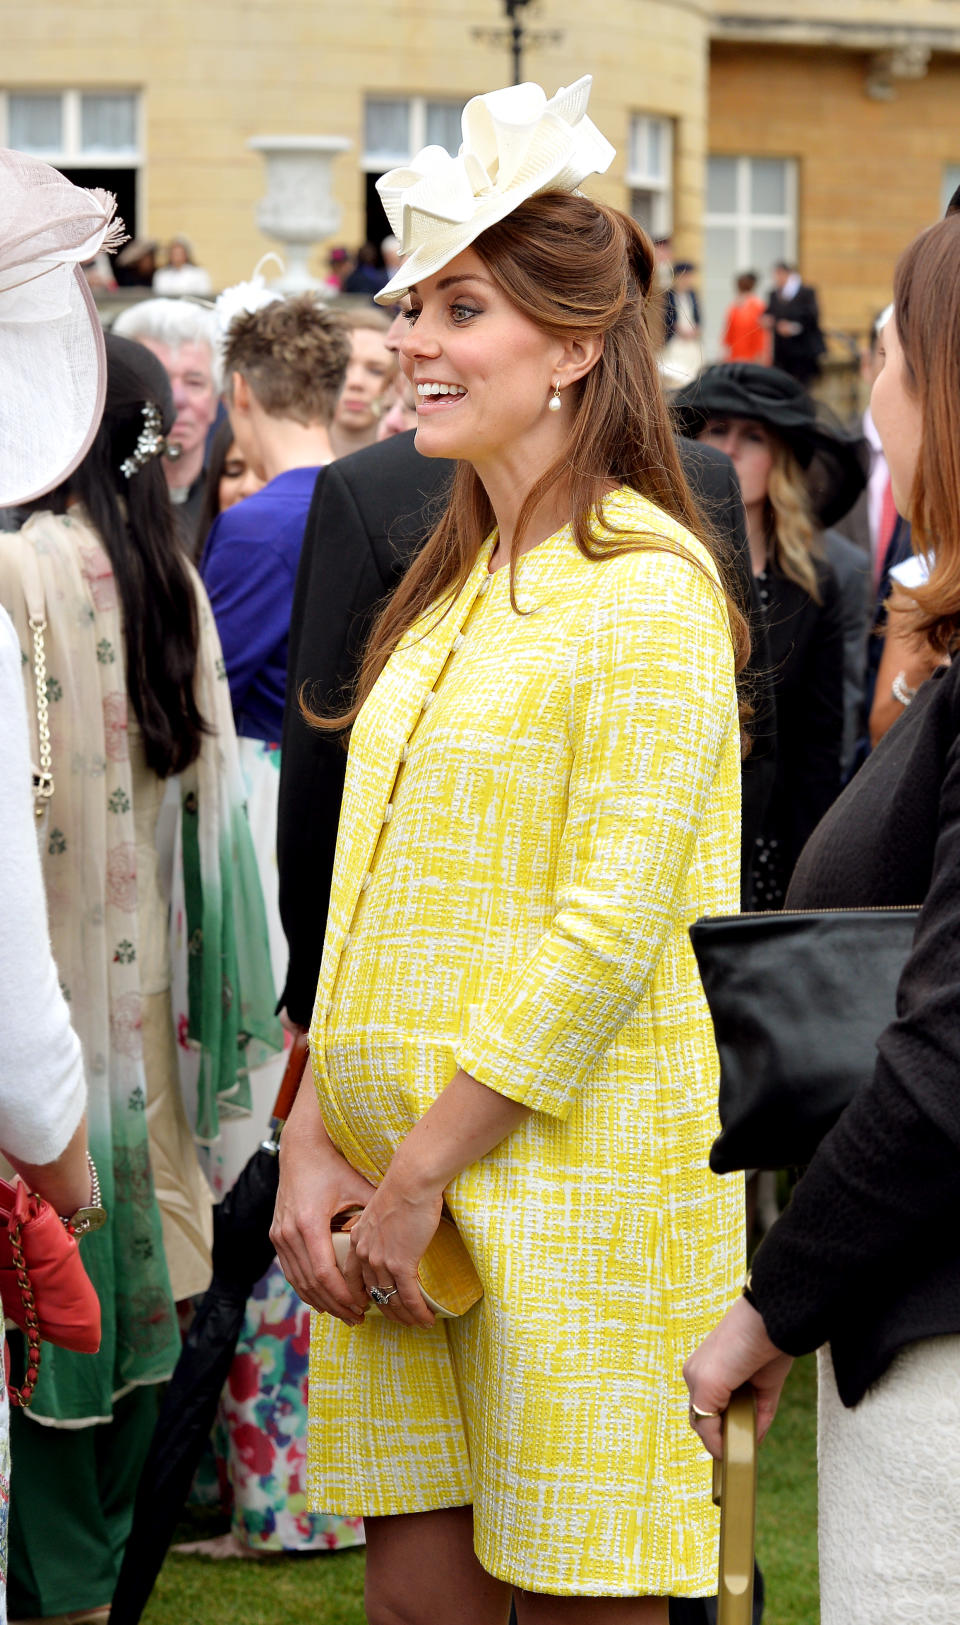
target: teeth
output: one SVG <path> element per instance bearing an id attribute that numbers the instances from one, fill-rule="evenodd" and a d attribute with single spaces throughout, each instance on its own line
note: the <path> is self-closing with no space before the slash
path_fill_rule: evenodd
<path id="1" fill-rule="evenodd" d="M 416 386 L 418 395 L 422 398 L 445 395 L 461 396 L 467 392 L 459 385 L 433 382 L 430 383 L 421 383 Z"/>

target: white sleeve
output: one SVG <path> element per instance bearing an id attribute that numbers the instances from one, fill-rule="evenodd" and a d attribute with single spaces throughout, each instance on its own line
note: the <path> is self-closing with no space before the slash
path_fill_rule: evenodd
<path id="1" fill-rule="evenodd" d="M 0 1148 L 18 1160 L 42 1165 L 58 1159 L 80 1122 L 87 1101 L 80 1042 L 72 1027 L 51 950 L 31 788 L 31 765 L 19 642 L 6 612 L 0 607 Z"/>

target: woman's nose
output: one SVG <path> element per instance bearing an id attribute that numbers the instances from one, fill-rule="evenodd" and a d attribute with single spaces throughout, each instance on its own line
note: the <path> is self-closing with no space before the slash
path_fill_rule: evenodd
<path id="1" fill-rule="evenodd" d="M 438 337 L 425 314 L 421 311 L 416 321 L 410 324 L 400 346 L 400 354 L 411 361 L 424 357 L 434 357 L 439 353 L 440 347 Z"/>

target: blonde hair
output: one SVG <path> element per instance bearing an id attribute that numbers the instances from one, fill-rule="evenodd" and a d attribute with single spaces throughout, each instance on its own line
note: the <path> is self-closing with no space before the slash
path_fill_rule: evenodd
<path id="1" fill-rule="evenodd" d="M 814 560 L 820 554 L 819 535 L 814 523 L 805 474 L 792 449 L 767 425 L 773 461 L 767 486 L 767 502 L 772 540 L 772 560 L 780 574 L 796 583 L 818 604 L 822 603 Z"/>

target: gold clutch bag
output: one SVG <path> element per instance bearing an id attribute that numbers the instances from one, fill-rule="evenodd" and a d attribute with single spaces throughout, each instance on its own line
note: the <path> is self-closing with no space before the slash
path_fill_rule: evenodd
<path id="1" fill-rule="evenodd" d="M 425 1303 L 440 1318 L 455 1318 L 467 1312 L 483 1295 L 482 1285 L 470 1255 L 453 1221 L 442 1216 L 437 1231 L 420 1262 L 418 1277 Z M 355 1207 L 334 1216 L 331 1225 L 332 1239 L 338 1267 L 343 1270 L 349 1254 L 349 1232 L 362 1210 Z M 371 1302 L 369 1312 L 380 1313 L 379 1309 Z"/>

